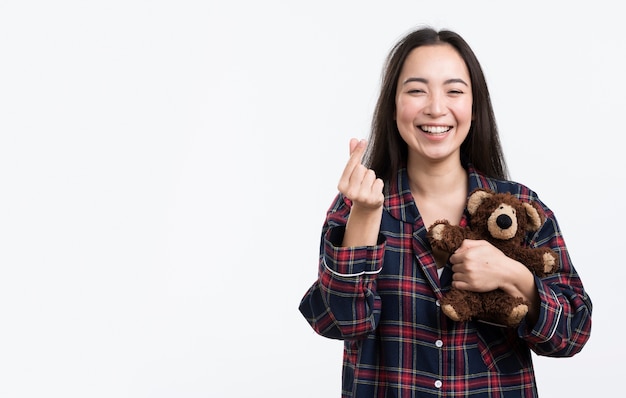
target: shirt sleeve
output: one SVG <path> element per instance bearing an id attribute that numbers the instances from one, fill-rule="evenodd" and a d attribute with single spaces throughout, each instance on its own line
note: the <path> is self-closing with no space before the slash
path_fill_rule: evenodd
<path id="1" fill-rule="evenodd" d="M 318 278 L 309 289 L 301 301 L 299 309 L 307 321 L 317 333 L 328 338 L 341 339 L 352 339 L 361 337 L 371 332 L 376 328 L 380 315 L 381 301 L 376 292 L 376 277 L 382 268 L 385 244 L 385 237 L 380 235 L 377 244 L 373 246 L 341 247 L 347 216 L 350 210 L 349 201 L 338 198 L 328 215 L 323 228 L 320 249 Z"/>
<path id="2" fill-rule="evenodd" d="M 539 355 L 555 357 L 570 357 L 581 351 L 590 337 L 592 306 L 591 300 L 584 288 L 581 279 L 573 266 L 557 222 L 550 210 L 546 208 L 547 221 L 542 228 L 535 236 L 531 244 L 537 246 L 549 246 L 559 254 L 560 266 L 556 273 L 543 278 L 534 277 L 540 298 L 540 308 L 538 320 L 534 326 L 522 321 L 518 329 L 519 336 L 526 340 L 532 350 Z"/>

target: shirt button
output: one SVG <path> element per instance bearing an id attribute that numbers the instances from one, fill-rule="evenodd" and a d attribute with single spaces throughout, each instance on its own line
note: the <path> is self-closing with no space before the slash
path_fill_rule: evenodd
<path id="1" fill-rule="evenodd" d="M 440 307 L 441 303 L 440 304 L 440 300 L 436 300 L 436 302 L 435 303 L 437 307 Z"/>
<path id="2" fill-rule="evenodd" d="M 439 348 L 443 346 L 443 341 L 441 340 L 436 340 L 435 344 L 437 348 L 438 347 Z"/>
<path id="3" fill-rule="evenodd" d="M 440 388 L 442 387 L 442 382 L 440 380 L 436 380 L 434 384 L 435 387 L 439 389 Z"/>

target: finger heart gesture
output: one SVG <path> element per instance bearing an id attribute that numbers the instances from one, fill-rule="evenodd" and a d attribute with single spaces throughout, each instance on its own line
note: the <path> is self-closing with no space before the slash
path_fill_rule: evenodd
<path id="1" fill-rule="evenodd" d="M 338 184 L 338 190 L 346 197 L 352 201 L 354 206 L 370 209 L 378 209 L 383 205 L 384 199 L 383 189 L 384 185 L 383 181 L 377 177 L 374 171 L 365 167 L 361 162 L 367 146 L 367 140 L 358 140 L 353 137 L 350 141 L 350 157 L 348 161 Z"/>

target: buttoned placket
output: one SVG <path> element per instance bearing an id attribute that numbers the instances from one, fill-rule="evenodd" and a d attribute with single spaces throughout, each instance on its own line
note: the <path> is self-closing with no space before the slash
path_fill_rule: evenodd
<path id="1" fill-rule="evenodd" d="M 440 362 L 439 360 L 440 366 L 443 362 L 443 352 L 442 348 L 444 344 L 443 340 L 440 338 L 435 341 L 435 347 L 439 348 L 439 354 Z M 438 389 L 442 389 L 443 383 L 441 379 L 437 379 L 434 383 L 434 387 Z M 440 317 L 441 315 L 441 304 L 439 299 L 435 300 L 435 304 L 437 307 L 439 314 Z"/>

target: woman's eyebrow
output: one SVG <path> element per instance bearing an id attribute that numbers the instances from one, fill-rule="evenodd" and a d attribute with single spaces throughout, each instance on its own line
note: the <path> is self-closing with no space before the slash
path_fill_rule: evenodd
<path id="1" fill-rule="evenodd" d="M 411 78 L 407 78 L 403 83 L 403 85 L 405 85 L 411 82 L 418 82 L 426 84 L 428 83 L 428 80 L 424 78 L 414 77 L 409 77 Z"/>
<path id="2" fill-rule="evenodd" d="M 428 83 L 428 80 L 424 78 L 416 77 L 411 77 L 406 79 L 403 83 L 403 85 L 405 85 L 411 82 L 418 82 L 426 84 Z M 445 81 L 444 80 L 444 84 L 460 83 L 464 85 L 469 87 L 469 86 L 463 79 L 459 78 L 453 78 Z"/>

